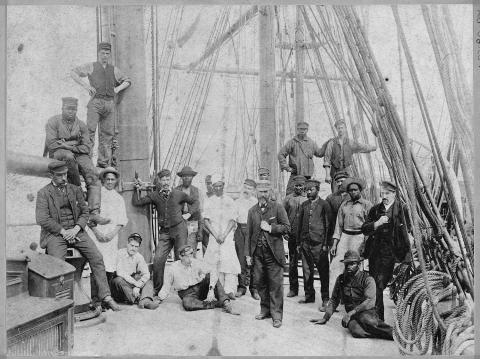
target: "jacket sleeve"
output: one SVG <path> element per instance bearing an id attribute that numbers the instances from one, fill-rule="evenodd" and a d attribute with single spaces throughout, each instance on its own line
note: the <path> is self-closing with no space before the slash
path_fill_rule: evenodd
<path id="1" fill-rule="evenodd" d="M 153 203 L 153 201 L 149 195 L 147 193 L 147 196 L 139 198 L 138 193 L 139 192 L 133 191 L 132 198 L 132 204 L 135 206 L 143 206 L 148 204 Z"/>
<path id="2" fill-rule="evenodd" d="M 277 157 L 279 162 L 280 168 L 281 170 L 285 170 L 290 167 L 289 166 L 287 163 L 286 157 L 291 153 L 292 142 L 291 140 L 287 142 L 280 150 Z"/>
<path id="3" fill-rule="evenodd" d="M 89 217 L 89 210 L 84 198 L 82 191 L 80 187 L 75 186 L 74 188 L 79 209 L 80 209 L 80 214 L 78 219 L 77 220 L 76 225 L 78 225 L 83 229 L 85 229 L 85 227 L 88 221 Z"/>
<path id="4" fill-rule="evenodd" d="M 283 206 L 277 203 L 277 222 L 279 223 L 272 223 L 271 226 L 271 234 L 275 235 L 279 235 L 288 234 L 290 231 L 290 225 L 287 214 Z"/>
<path id="5" fill-rule="evenodd" d="M 80 122 L 80 137 L 79 142 L 74 148 L 73 152 L 81 154 L 89 154 L 90 152 L 91 147 L 91 143 L 89 138 L 88 129 L 86 125 L 82 121 L 78 121 Z"/>
<path id="6" fill-rule="evenodd" d="M 322 145 L 322 148 L 325 148 L 324 157 L 324 162 L 323 167 L 330 167 L 331 165 L 331 161 L 333 149 L 333 142 L 335 142 L 331 139 L 330 139 Z"/>
<path id="7" fill-rule="evenodd" d="M 304 206 L 305 202 L 301 204 L 298 210 L 297 227 L 296 239 L 297 243 L 295 244 L 299 245 L 301 242 L 301 236 L 303 225 L 304 210 Z"/>
<path id="8" fill-rule="evenodd" d="M 253 236 L 253 221 L 252 210 L 248 210 L 247 225 L 247 236 L 245 245 L 244 250 L 244 255 L 247 256 L 251 256 L 250 252 L 251 244 L 251 240 Z"/>
<path id="9" fill-rule="evenodd" d="M 57 128 L 55 118 L 50 118 L 47 123 L 45 127 L 46 137 L 45 143 L 48 150 L 52 152 L 59 148 L 60 144 L 56 142 L 59 141 Z"/>
<path id="10" fill-rule="evenodd" d="M 377 206 L 373 206 L 368 213 L 367 218 L 363 225 L 362 226 L 361 230 L 363 234 L 369 236 L 373 234 L 375 230 L 374 225 L 374 224 L 376 220 L 376 210 Z"/>
<path id="11" fill-rule="evenodd" d="M 37 193 L 36 210 L 36 223 L 41 226 L 41 228 L 51 233 L 60 234 L 60 231 L 64 228 L 51 216 L 48 204 L 48 200 L 46 191 L 41 190 Z"/>
<path id="12" fill-rule="evenodd" d="M 333 211 L 329 203 L 330 202 L 324 201 L 325 215 L 326 235 L 326 242 L 327 246 L 332 246 L 333 242 L 332 238 L 334 227 L 335 229 L 335 221 Z"/>
<path id="13" fill-rule="evenodd" d="M 314 156 L 321 158 L 324 157 L 326 151 L 327 143 L 325 143 L 320 147 L 313 141 L 312 140 L 313 144 L 313 150 Z"/>

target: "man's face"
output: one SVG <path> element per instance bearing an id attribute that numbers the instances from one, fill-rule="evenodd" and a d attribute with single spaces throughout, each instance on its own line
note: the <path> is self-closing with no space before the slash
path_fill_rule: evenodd
<path id="1" fill-rule="evenodd" d="M 188 187 L 192 184 L 193 176 L 189 175 L 184 175 L 186 176 L 182 176 L 182 181 L 183 187 Z"/>
<path id="2" fill-rule="evenodd" d="M 357 272 L 359 269 L 359 262 L 347 262 L 349 263 L 345 263 L 345 272 L 348 274 L 346 275 L 352 276 L 357 273 Z"/>
<path id="3" fill-rule="evenodd" d="M 306 135 L 308 131 L 308 127 L 304 126 L 300 126 L 296 128 L 297 132 L 297 135 L 302 138 Z"/>
<path id="4" fill-rule="evenodd" d="M 107 173 L 104 178 L 104 187 L 108 190 L 113 190 L 115 187 L 117 182 L 117 178 L 115 174 L 111 173 Z"/>
<path id="5" fill-rule="evenodd" d="M 222 182 L 218 182 L 212 185 L 214 194 L 218 197 L 221 197 L 223 195 L 224 185 Z"/>
<path id="6" fill-rule="evenodd" d="M 137 240 L 133 239 L 130 239 L 127 245 L 127 253 L 131 256 L 135 255 L 139 250 L 140 244 Z"/>
<path id="7" fill-rule="evenodd" d="M 213 191 L 212 182 L 212 181 L 208 179 L 208 181 L 206 178 L 205 183 L 207 190 L 207 192 L 211 193 Z"/>
<path id="8" fill-rule="evenodd" d="M 254 193 L 255 188 L 252 186 L 248 184 L 243 184 L 243 189 L 242 194 L 243 192 L 244 197 L 248 198 L 252 196 Z"/>
<path id="9" fill-rule="evenodd" d="M 111 54 L 111 50 L 101 49 L 98 53 L 99 62 L 103 64 L 109 63 L 107 62 L 109 61 Z"/>
<path id="10" fill-rule="evenodd" d="M 77 106 L 68 105 L 63 105 L 65 106 L 62 106 L 62 117 L 70 121 L 75 119 L 75 118 L 77 111 Z"/>
<path id="11" fill-rule="evenodd" d="M 160 190 L 168 190 L 170 188 L 170 184 L 171 178 L 170 176 L 164 176 L 160 178 L 159 177 L 159 182 Z"/>
<path id="12" fill-rule="evenodd" d="M 268 200 L 269 196 L 269 194 L 270 190 L 267 188 L 259 188 L 261 189 L 257 189 L 257 198 L 259 202 L 265 202 Z"/>
<path id="13" fill-rule="evenodd" d="M 193 249 L 186 249 L 183 254 L 180 255 L 180 259 L 182 264 L 186 266 L 187 266 L 191 265 L 193 256 Z"/>
<path id="14" fill-rule="evenodd" d="M 262 180 L 269 180 L 270 176 L 268 173 L 261 173 L 263 174 L 259 174 L 259 179 Z"/>
<path id="15" fill-rule="evenodd" d="M 345 135 L 347 130 L 345 125 L 344 124 L 340 124 L 336 127 L 338 135 L 341 136 Z"/>
<path id="16" fill-rule="evenodd" d="M 361 195 L 360 188 L 357 184 L 350 184 L 348 187 L 347 191 L 353 201 L 360 199 Z"/>
<path id="17" fill-rule="evenodd" d="M 307 186 L 306 191 L 307 197 L 308 199 L 313 200 L 317 198 L 319 190 L 314 186 Z"/>
<path id="18" fill-rule="evenodd" d="M 339 178 L 341 179 L 337 179 L 335 183 L 336 183 L 337 189 L 342 192 L 345 192 L 345 190 L 342 185 L 344 183 L 345 179 L 346 178 Z"/>
<path id="19" fill-rule="evenodd" d="M 300 183 L 299 184 L 295 184 L 294 189 L 294 193 L 298 195 L 301 195 L 303 193 L 304 189 L 304 184 Z"/>
<path id="20" fill-rule="evenodd" d="M 56 173 L 52 173 L 52 180 L 55 185 L 59 187 L 62 187 L 66 185 L 67 181 L 67 172 L 63 173 L 54 172 Z"/>
<path id="21" fill-rule="evenodd" d="M 393 192 L 385 188 L 381 188 L 380 195 L 382 199 L 382 203 L 385 205 L 387 205 L 392 204 L 395 199 L 396 192 Z"/>

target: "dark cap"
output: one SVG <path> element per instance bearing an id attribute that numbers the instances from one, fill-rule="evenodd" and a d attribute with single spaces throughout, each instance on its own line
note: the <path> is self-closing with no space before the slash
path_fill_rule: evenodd
<path id="1" fill-rule="evenodd" d="M 363 260 L 362 256 L 361 258 L 357 251 L 353 250 L 347 250 L 344 256 L 344 259 L 339 261 L 345 263 L 355 262 L 359 262 L 363 261 Z"/>
<path id="2" fill-rule="evenodd" d="M 307 122 L 301 121 L 302 122 L 298 122 L 296 125 L 297 128 L 307 128 L 307 129 L 309 128 L 309 124 Z"/>
<path id="3" fill-rule="evenodd" d="M 143 239 L 142 238 L 140 234 L 136 233 L 133 233 L 128 236 L 127 242 L 130 242 L 130 240 L 134 240 L 138 242 L 140 244 L 141 244 Z"/>
<path id="4" fill-rule="evenodd" d="M 359 178 L 353 177 L 349 177 L 344 181 L 343 185 L 346 191 L 348 191 L 349 186 L 352 184 L 356 184 L 360 187 L 359 188 L 361 192 L 365 187 L 366 186 L 365 181 Z"/>
<path id="5" fill-rule="evenodd" d="M 189 249 L 190 249 L 194 250 L 193 249 L 191 245 L 185 244 L 180 247 L 178 252 L 180 255 L 184 255 L 185 251 Z"/>
<path id="6" fill-rule="evenodd" d="M 270 170 L 268 168 L 264 167 L 259 167 L 258 170 L 258 175 L 270 175 Z"/>
<path id="7" fill-rule="evenodd" d="M 293 178 L 293 182 L 295 185 L 298 184 L 305 184 L 306 179 L 305 177 L 301 175 L 298 175 Z"/>
<path id="8" fill-rule="evenodd" d="M 385 180 L 384 180 L 380 182 L 380 186 L 384 188 L 389 191 L 394 192 L 396 192 L 397 188 L 397 187 L 393 182 Z"/>
<path id="9" fill-rule="evenodd" d="M 65 106 L 71 106 L 78 107 L 78 99 L 73 97 L 63 97 L 62 100 L 62 105 Z"/>
<path id="10" fill-rule="evenodd" d="M 101 171 L 100 174 L 100 178 L 104 179 L 103 178 L 107 175 L 105 174 L 111 173 L 115 175 L 117 179 L 118 177 L 119 179 L 119 172 L 113 167 L 107 167 Z"/>
<path id="11" fill-rule="evenodd" d="M 335 173 L 334 177 L 334 181 L 336 181 L 343 178 L 348 178 L 349 176 L 348 172 L 344 171 L 339 171 Z"/>
<path id="12" fill-rule="evenodd" d="M 265 190 L 266 189 L 271 189 L 271 182 L 268 180 L 258 180 L 257 183 L 257 190 L 261 189 Z"/>
<path id="13" fill-rule="evenodd" d="M 206 183 L 207 181 L 211 181 L 211 177 L 213 176 L 210 175 L 206 175 L 205 178 Z"/>
<path id="14" fill-rule="evenodd" d="M 342 125 L 346 126 L 346 123 L 344 119 L 337 119 L 334 124 L 334 127 L 337 128 L 339 127 L 337 126 L 344 124 Z"/>
<path id="15" fill-rule="evenodd" d="M 54 160 L 48 164 L 48 168 L 50 172 L 58 174 L 68 173 L 68 168 L 66 164 L 66 162 L 62 161 Z"/>
<path id="16" fill-rule="evenodd" d="M 167 169 L 163 169 L 158 172 L 157 176 L 159 179 L 164 177 L 168 177 L 171 176 L 171 171 Z"/>
<path id="17" fill-rule="evenodd" d="M 257 183 L 254 180 L 250 179 L 246 178 L 248 179 L 245 179 L 244 184 L 251 186 L 255 188 L 257 187 Z"/>
<path id="18" fill-rule="evenodd" d="M 305 186 L 308 187 L 315 187 L 319 188 L 320 187 L 320 183 L 322 183 L 318 180 L 314 179 L 309 179 L 305 181 Z"/>
<path id="19" fill-rule="evenodd" d="M 186 176 L 194 176 L 198 173 L 191 168 L 192 167 L 186 166 L 185 167 L 184 166 L 180 172 L 177 172 L 177 175 L 181 177 Z"/>
<path id="20" fill-rule="evenodd" d="M 98 51 L 103 50 L 107 50 L 111 51 L 111 44 L 107 42 L 102 42 L 100 43 L 99 43 L 97 47 Z"/>

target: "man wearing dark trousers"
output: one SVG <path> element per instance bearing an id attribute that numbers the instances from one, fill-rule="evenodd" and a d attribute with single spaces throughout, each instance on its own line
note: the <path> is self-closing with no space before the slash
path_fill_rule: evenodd
<path id="1" fill-rule="evenodd" d="M 284 198 L 283 205 L 287 213 L 291 226 L 291 230 L 288 236 L 289 262 L 289 291 L 286 297 L 293 297 L 298 295 L 299 284 L 298 281 L 298 263 L 299 255 L 297 245 L 297 239 L 298 217 L 299 211 L 301 204 L 307 200 L 307 199 L 304 193 L 305 177 L 300 175 L 293 178 L 294 192 L 289 194 Z"/>
<path id="2" fill-rule="evenodd" d="M 182 215 L 182 210 L 185 203 L 189 204 L 192 211 L 195 212 L 198 207 L 198 200 L 193 199 L 185 193 L 176 189 L 170 189 L 171 173 L 168 169 L 162 169 L 157 175 L 156 191 L 146 194 L 148 195 L 140 199 L 138 193 L 134 193 L 132 199 L 133 206 L 142 206 L 153 203 L 156 206 L 158 219 L 159 233 L 158 243 L 155 252 L 153 263 L 153 275 L 154 289 L 155 293 L 159 292 L 163 284 L 164 272 L 166 262 L 170 251 L 174 248 L 175 259 L 179 258 L 178 249 L 187 242 L 188 232 L 186 220 Z"/>
<path id="3" fill-rule="evenodd" d="M 255 318 L 258 320 L 269 318 L 273 318 L 273 326 L 277 328 L 281 327 L 283 316 L 283 267 L 285 262 L 284 253 L 283 240 L 282 236 L 286 234 L 290 231 L 290 224 L 285 210 L 282 205 L 269 199 L 271 187 L 270 181 L 264 180 L 259 180 L 257 184 L 257 193 L 258 203 L 250 209 L 248 213 L 247 226 L 248 240 L 245 249 L 245 254 L 247 258 L 247 263 L 251 265 L 253 256 L 253 262 L 254 280 L 260 296 L 260 304 L 261 308 L 260 313 Z"/>
<path id="4" fill-rule="evenodd" d="M 332 211 L 329 204 L 318 196 L 320 182 L 312 179 L 306 181 L 306 191 L 308 200 L 301 205 L 299 213 L 297 237 L 302 255 L 302 262 L 304 279 L 305 299 L 299 301 L 299 303 L 311 303 L 315 302 L 314 278 L 314 268 L 316 265 L 320 278 L 322 303 L 319 310 L 324 311 L 329 298 L 329 263 L 328 252 L 331 240 L 332 230 Z"/>
<path id="5" fill-rule="evenodd" d="M 395 263 L 408 262 L 411 258 L 410 243 L 408 235 L 410 228 L 406 205 L 401 203 L 396 196 L 397 188 L 395 184 L 389 181 L 381 181 L 380 195 L 382 202 L 372 207 L 369 212 L 366 220 L 362 227 L 363 234 L 369 237 L 365 245 L 364 256 L 369 259 L 369 273 L 374 278 L 376 285 L 376 308 L 379 318 L 384 320 L 384 313 L 383 292 L 392 278 Z"/>
<path id="6" fill-rule="evenodd" d="M 350 250 L 345 253 L 344 259 L 342 261 L 345 265 L 345 270 L 343 274 L 339 275 L 335 283 L 334 289 L 323 318 L 319 319 L 312 319 L 311 322 L 315 324 L 323 325 L 327 323 L 342 300 L 345 306 L 346 313 L 342 319 L 342 327 L 348 328 L 353 337 L 358 338 L 378 338 L 382 339 L 393 340 L 392 332 L 392 328 L 382 320 L 378 316 L 375 310 L 375 281 L 365 272 L 359 270 L 360 262 L 363 260 L 356 251 Z"/>
<path id="7" fill-rule="evenodd" d="M 68 169 L 64 161 L 52 161 L 48 166 L 53 180 L 38 192 L 36 206 L 36 223 L 41 226 L 40 245 L 50 255 L 64 260 L 67 254 L 67 248 L 72 247 L 78 249 L 82 255 L 86 258 L 95 277 L 98 290 L 98 297 L 106 308 L 110 308 L 115 311 L 121 310 L 118 305 L 112 298 L 106 275 L 105 268 L 102 256 L 95 244 L 84 230 L 88 220 L 88 209 L 80 187 L 67 183 L 67 175 Z"/>

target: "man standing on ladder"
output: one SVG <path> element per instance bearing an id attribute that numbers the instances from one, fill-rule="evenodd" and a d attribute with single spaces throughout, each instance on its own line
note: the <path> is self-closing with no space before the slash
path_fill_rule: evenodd
<path id="1" fill-rule="evenodd" d="M 98 123 L 99 131 L 99 140 L 97 164 L 98 167 L 105 168 L 111 165 L 112 151 L 112 144 L 114 133 L 114 97 L 131 85 L 131 80 L 126 76 L 116 67 L 109 63 L 111 56 L 111 43 L 102 42 L 98 44 L 98 61 L 85 64 L 72 69 L 70 74 L 74 81 L 87 90 L 90 94 L 91 98 L 87 106 L 87 124 L 90 140 L 92 144 L 91 150 L 92 152 L 95 141 L 95 134 Z M 88 77 L 89 84 L 82 80 L 81 77 Z"/>

